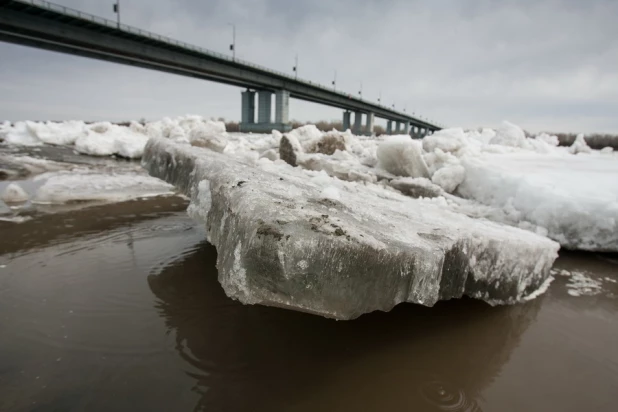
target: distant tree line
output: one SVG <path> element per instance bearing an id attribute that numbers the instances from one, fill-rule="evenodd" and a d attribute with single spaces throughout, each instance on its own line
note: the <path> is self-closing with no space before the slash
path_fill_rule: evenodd
<path id="1" fill-rule="evenodd" d="M 589 147 L 599 150 L 607 147 L 611 147 L 615 150 L 618 150 L 618 135 L 606 134 L 586 134 L 585 139 Z M 559 140 L 561 146 L 568 146 L 572 145 L 576 138 L 578 134 L 570 133 L 549 133 L 557 136 Z"/>
<path id="2" fill-rule="evenodd" d="M 297 128 L 306 125 L 312 124 L 316 126 L 319 130 L 325 132 L 334 130 L 343 131 L 343 123 L 340 121 L 329 121 L 323 120 L 316 122 L 302 122 L 295 120 L 290 121 L 292 128 Z M 233 121 L 226 121 L 223 117 L 216 120 L 224 122 L 228 132 L 237 132 L 240 130 L 239 126 L 239 122 Z M 374 132 L 377 136 L 385 133 L 385 128 L 379 125 L 374 125 Z M 364 134 L 367 130 L 365 125 L 363 125 L 361 130 L 362 130 Z"/>

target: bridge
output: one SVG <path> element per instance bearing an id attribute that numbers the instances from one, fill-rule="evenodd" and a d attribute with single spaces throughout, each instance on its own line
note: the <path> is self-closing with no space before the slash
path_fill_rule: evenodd
<path id="1" fill-rule="evenodd" d="M 161 71 L 242 87 L 241 98 L 241 130 L 249 132 L 269 132 L 274 129 L 282 131 L 290 131 L 289 112 L 289 99 L 294 98 L 343 109 L 343 129 L 350 128 L 355 134 L 372 133 L 376 116 L 387 120 L 387 133 L 409 134 L 413 137 L 421 137 L 442 128 L 436 124 L 370 101 L 251 63 L 129 26 L 42 0 L 0 0 L 0 41 Z M 274 121 L 272 110 L 273 94 L 275 102 Z M 257 120 L 255 115 L 257 93 Z"/>

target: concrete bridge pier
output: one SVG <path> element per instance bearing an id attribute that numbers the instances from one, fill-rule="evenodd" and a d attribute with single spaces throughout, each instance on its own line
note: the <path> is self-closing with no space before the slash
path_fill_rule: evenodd
<path id="1" fill-rule="evenodd" d="M 374 127 L 374 120 L 375 116 L 374 113 L 367 113 L 366 118 L 366 129 L 365 131 L 367 135 L 373 135 Z"/>
<path id="2" fill-rule="evenodd" d="M 391 135 L 393 131 L 392 130 L 392 125 L 393 121 L 391 120 L 387 120 L 386 133 L 387 135 Z"/>
<path id="3" fill-rule="evenodd" d="M 354 116 L 354 125 L 352 131 L 353 134 L 357 135 L 361 135 L 362 133 L 362 113 L 357 111 Z"/>
<path id="4" fill-rule="evenodd" d="M 241 93 L 241 125 L 250 125 L 255 123 L 255 92 L 248 90 Z"/>
<path id="5" fill-rule="evenodd" d="M 279 90 L 275 92 L 275 122 L 272 121 L 272 92 L 268 90 L 260 90 L 257 92 L 258 96 L 258 121 L 255 123 L 255 96 L 256 92 L 247 90 L 241 93 L 241 118 L 240 131 L 245 132 L 269 133 L 273 130 L 284 132 L 291 130 L 291 126 L 289 123 L 289 92 L 285 90 Z"/>
<path id="6" fill-rule="evenodd" d="M 347 111 L 346 110 L 343 114 L 343 120 L 342 125 L 343 131 L 350 129 L 351 121 L 351 112 Z"/>
<path id="7" fill-rule="evenodd" d="M 289 122 L 289 103 L 290 95 L 289 91 L 285 90 L 277 90 L 275 94 L 276 99 L 275 104 L 275 126 L 278 127 L 277 130 L 285 132 L 291 130 L 291 126 Z"/>
<path id="8" fill-rule="evenodd" d="M 401 132 L 401 123 L 402 122 L 398 121 L 397 120 L 395 130 L 395 134 L 400 134 Z"/>
<path id="9" fill-rule="evenodd" d="M 410 123 L 406 121 L 406 122 L 403 123 L 403 127 L 402 134 L 409 134 Z"/>
<path id="10" fill-rule="evenodd" d="M 272 121 L 272 117 L 271 113 L 272 107 L 272 92 L 264 90 L 260 90 L 258 93 L 258 123 L 265 126 L 270 124 Z"/>

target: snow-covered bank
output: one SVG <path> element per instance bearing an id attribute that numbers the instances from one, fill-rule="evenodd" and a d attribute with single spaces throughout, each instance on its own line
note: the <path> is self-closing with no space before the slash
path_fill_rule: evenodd
<path id="1" fill-rule="evenodd" d="M 348 132 L 321 132 L 314 126 L 304 126 L 284 135 L 275 131 L 271 134 L 226 133 L 224 124 L 197 116 L 184 116 L 141 124 L 134 122 L 125 127 L 106 123 L 86 124 L 82 122 L 48 123 L 25 122 L 0 125 L 0 140 L 8 144 L 35 145 L 46 144 L 71 144 L 81 153 L 101 156 L 114 155 L 139 159 L 149 138 L 165 138 L 177 143 L 204 147 L 253 165 L 279 164 L 283 161 L 316 173 L 315 178 L 336 187 L 339 180 L 364 182 L 364 184 L 390 188 L 412 196 L 430 197 L 454 211 L 527 229 L 545 235 L 569 248 L 604 251 L 618 251 L 618 178 L 618 155 L 610 148 L 599 151 L 591 150 L 581 135 L 571 147 L 558 147 L 558 137 L 545 134 L 527 138 L 519 127 L 505 121 L 499 128 L 468 131 L 456 128 L 443 130 L 414 142 L 407 136 L 373 137 L 355 136 Z"/>

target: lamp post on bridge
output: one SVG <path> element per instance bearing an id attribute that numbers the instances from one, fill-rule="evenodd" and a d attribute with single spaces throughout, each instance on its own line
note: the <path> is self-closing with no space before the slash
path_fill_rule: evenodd
<path id="1" fill-rule="evenodd" d="M 362 100 L 362 90 L 363 84 L 362 86 L 362 82 L 361 80 L 360 85 L 359 91 L 358 93 L 361 100 Z"/>
<path id="2" fill-rule="evenodd" d="M 120 0 L 116 0 L 116 3 L 114 3 L 113 8 L 114 13 L 118 14 L 117 15 L 117 27 L 119 30 L 120 26 Z"/>
<path id="3" fill-rule="evenodd" d="M 334 78 L 332 82 L 333 88 L 333 90 L 336 90 L 336 84 L 337 76 L 337 72 L 335 69 L 334 74 Z"/>
<path id="4" fill-rule="evenodd" d="M 295 74 L 295 79 L 297 79 L 298 75 L 298 54 L 296 54 L 295 57 L 295 64 L 293 68 L 293 70 Z"/>
<path id="5" fill-rule="evenodd" d="M 232 40 L 232 44 L 230 45 L 230 49 L 233 53 L 233 60 L 235 60 L 236 49 L 235 44 L 236 46 L 236 35 L 235 24 L 231 23 L 227 23 L 232 27 L 232 36 L 233 34 Z"/>

